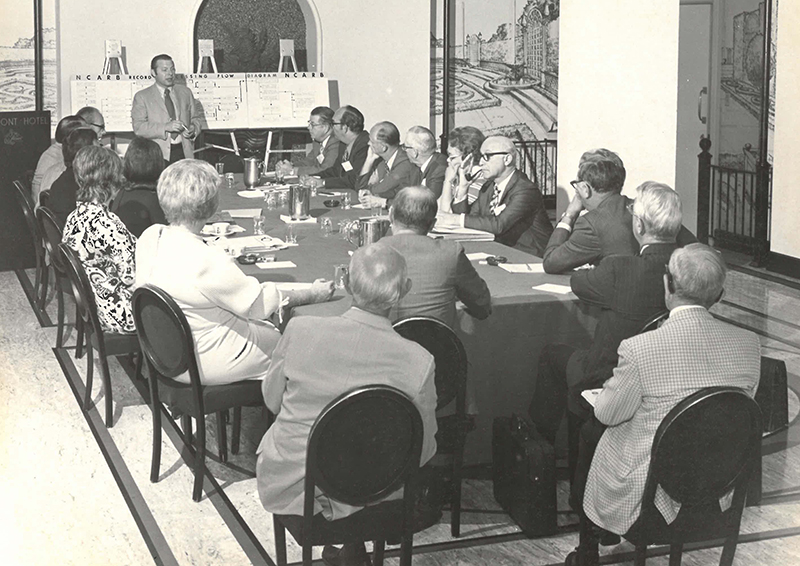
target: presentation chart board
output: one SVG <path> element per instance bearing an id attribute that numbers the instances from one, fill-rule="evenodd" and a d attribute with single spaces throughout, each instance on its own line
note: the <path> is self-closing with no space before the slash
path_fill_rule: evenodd
<path id="1" fill-rule="evenodd" d="M 175 81 L 190 88 L 202 107 L 205 117 L 203 128 L 213 130 L 255 128 L 300 128 L 306 125 L 310 112 L 315 106 L 330 106 L 329 81 L 319 73 L 216 73 L 179 75 Z M 97 107 L 103 114 L 108 132 L 132 132 L 131 107 L 135 93 L 153 84 L 153 79 L 147 75 L 93 75 L 75 75 L 71 82 L 71 107 L 73 114 L 85 106 Z"/>

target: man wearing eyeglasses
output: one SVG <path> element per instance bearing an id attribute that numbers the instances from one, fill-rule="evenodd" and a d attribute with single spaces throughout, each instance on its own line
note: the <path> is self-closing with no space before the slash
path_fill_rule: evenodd
<path id="1" fill-rule="evenodd" d="M 312 109 L 307 126 L 312 142 L 311 150 L 302 158 L 293 161 L 282 161 L 277 164 L 283 171 L 285 175 L 314 175 L 333 166 L 340 157 L 345 148 L 333 134 L 334 111 L 330 108 L 325 106 L 320 106 Z"/>
<path id="2" fill-rule="evenodd" d="M 434 135 L 429 129 L 422 126 L 414 126 L 407 131 L 405 145 L 400 147 L 405 150 L 411 162 L 417 166 L 422 171 L 422 179 L 421 183 L 433 192 L 437 199 L 441 196 L 445 177 L 448 165 L 447 157 L 436 151 L 436 141 Z"/>
<path id="3" fill-rule="evenodd" d="M 156 80 L 153 85 L 138 92 L 134 96 L 131 112 L 133 130 L 136 135 L 154 140 L 162 150 L 165 161 L 172 163 L 185 158 L 192 158 L 194 154 L 194 140 L 201 131 L 204 119 L 202 108 L 188 87 L 176 83 L 176 70 L 172 58 L 165 54 L 160 54 L 151 59 L 151 76 Z"/>
<path id="4" fill-rule="evenodd" d="M 422 178 L 420 168 L 410 161 L 406 153 L 400 146 L 400 136 L 399 131 L 393 123 L 385 121 L 375 124 L 371 129 L 369 135 L 369 150 L 356 185 L 361 203 L 371 207 L 387 208 L 390 202 L 399 190 L 405 187 L 419 185 Z"/>
<path id="5" fill-rule="evenodd" d="M 517 152 L 511 139 L 501 136 L 491 136 L 485 140 L 481 146 L 480 168 L 485 181 L 476 200 L 470 205 L 467 199 L 467 185 L 459 186 L 454 192 L 452 208 L 453 213 L 440 212 L 437 217 L 437 225 L 444 227 L 462 227 L 486 231 L 495 235 L 495 241 L 509 246 L 518 248 L 541 257 L 553 229 L 545 210 L 542 196 L 537 186 L 516 168 Z"/>
<path id="6" fill-rule="evenodd" d="M 81 118 L 97 135 L 98 141 L 101 141 L 106 132 L 104 118 L 101 112 L 96 108 L 87 106 L 80 109 L 75 115 Z"/>
<path id="7" fill-rule="evenodd" d="M 303 176 L 301 180 L 305 184 L 319 188 L 344 188 L 355 189 L 357 179 L 368 153 L 369 134 L 363 130 L 364 124 L 363 114 L 353 106 L 345 105 L 336 110 L 333 117 L 332 126 L 334 135 L 345 148 L 332 166 L 319 172 L 317 176 Z"/>

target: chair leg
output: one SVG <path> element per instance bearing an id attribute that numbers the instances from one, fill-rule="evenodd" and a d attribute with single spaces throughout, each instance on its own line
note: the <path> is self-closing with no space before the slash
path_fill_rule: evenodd
<path id="1" fill-rule="evenodd" d="M 190 415 L 185 414 L 180 417 L 181 419 L 181 427 L 183 431 L 184 436 L 184 440 L 189 450 L 193 452 L 194 448 L 193 446 L 192 429 L 192 421 Z"/>
<path id="2" fill-rule="evenodd" d="M 313 547 L 309 544 L 305 544 L 302 548 L 302 562 L 303 566 L 312 566 L 313 563 L 312 558 L 312 553 Z"/>
<path id="3" fill-rule="evenodd" d="M 239 453 L 240 444 L 241 422 L 241 414 L 242 412 L 241 407 L 238 406 L 233 408 L 233 422 L 231 444 L 231 453 L 235 455 Z"/>
<path id="4" fill-rule="evenodd" d="M 451 535 L 454 537 L 460 537 L 460 531 L 461 500 L 462 492 L 462 480 L 461 473 L 463 453 L 463 443 L 460 443 L 460 446 L 457 446 L 453 457 L 452 480 L 452 487 L 453 491 L 451 501 Z"/>
<path id="5" fill-rule="evenodd" d="M 197 419 L 197 439 L 195 453 L 193 500 L 199 502 L 202 496 L 202 487 L 204 471 L 205 448 L 206 440 L 205 435 L 206 431 L 205 426 L 205 419 L 204 415 L 200 415 Z"/>
<path id="6" fill-rule="evenodd" d="M 373 566 L 383 566 L 384 558 L 385 544 L 385 540 L 373 541 Z"/>
<path id="7" fill-rule="evenodd" d="M 100 360 L 102 375 L 105 404 L 105 419 L 107 428 L 113 428 L 113 404 L 111 382 L 107 358 L 104 354 L 104 352 L 100 352 Z"/>
<path id="8" fill-rule="evenodd" d="M 37 299 L 37 303 L 40 311 L 43 311 L 46 300 L 48 289 L 49 283 L 49 279 L 50 267 L 45 264 L 43 268 L 41 283 L 40 295 Z"/>
<path id="9" fill-rule="evenodd" d="M 150 481 L 155 484 L 159 478 L 159 474 L 161 451 L 161 405 L 158 396 L 157 386 L 155 376 L 150 375 L 148 380 L 149 382 L 153 429 L 153 443 L 152 452 Z M 152 370 L 148 366 L 149 374 L 152 374 Z"/>
<path id="10" fill-rule="evenodd" d="M 218 454 L 221 462 L 225 463 L 228 461 L 227 452 L 227 434 L 224 411 L 216 412 L 217 428 Z"/>
<path id="11" fill-rule="evenodd" d="M 287 555 L 286 544 L 285 529 L 278 519 L 273 516 L 273 525 L 277 566 L 287 566 Z"/>
<path id="12" fill-rule="evenodd" d="M 80 313 L 76 311 L 76 327 L 77 335 L 76 348 L 75 355 L 76 359 L 80 359 L 83 354 L 84 340 L 84 327 L 82 318 L 80 317 Z"/>
<path id="13" fill-rule="evenodd" d="M 87 335 L 87 346 L 86 350 L 87 362 L 87 370 L 86 387 L 84 403 L 84 410 L 88 410 L 90 406 L 92 394 L 93 376 L 94 353 Z"/>
<path id="14" fill-rule="evenodd" d="M 413 537 L 413 533 L 403 537 L 401 541 L 400 560 L 400 566 L 412 566 L 412 555 Z"/>
<path id="15" fill-rule="evenodd" d="M 683 543 L 674 543 L 670 545 L 670 551 L 669 566 L 681 566 L 682 557 Z"/>
<path id="16" fill-rule="evenodd" d="M 736 532 L 725 540 L 719 566 L 732 566 L 738 541 L 738 528 Z"/>
<path id="17" fill-rule="evenodd" d="M 33 287 L 33 292 L 34 298 L 33 302 L 35 306 L 38 302 L 42 277 L 43 264 L 40 252 L 37 250 L 35 254 L 36 258 L 36 262 L 35 279 Z"/>
<path id="18" fill-rule="evenodd" d="M 634 566 L 645 566 L 646 560 L 646 556 L 647 544 L 642 542 L 637 544 L 635 548 L 634 555 Z"/>
<path id="19" fill-rule="evenodd" d="M 141 353 L 136 354 L 136 359 L 135 372 L 134 379 L 143 379 L 143 372 L 142 374 L 144 353 L 140 352 Z"/>
<path id="20" fill-rule="evenodd" d="M 64 323 L 65 314 L 64 311 L 64 299 L 60 280 L 60 276 L 56 272 L 55 283 L 55 290 L 57 297 L 57 336 L 56 347 L 60 349 L 63 345 Z"/>

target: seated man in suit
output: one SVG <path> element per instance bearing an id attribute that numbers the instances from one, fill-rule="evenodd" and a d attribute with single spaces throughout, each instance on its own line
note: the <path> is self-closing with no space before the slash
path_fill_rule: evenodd
<path id="1" fill-rule="evenodd" d="M 517 152 L 511 139 L 501 136 L 491 136 L 484 141 L 481 147 L 481 173 L 485 181 L 476 200 L 470 205 L 467 200 L 468 182 L 459 183 L 453 194 L 452 213 L 439 212 L 438 221 L 442 226 L 463 227 L 486 231 L 495 235 L 495 241 L 511 247 L 515 247 L 541 257 L 553 229 L 545 209 L 542 196 L 537 186 L 516 168 Z"/>
<path id="2" fill-rule="evenodd" d="M 436 141 L 434 135 L 429 129 L 422 126 L 414 126 L 408 130 L 403 148 L 412 163 L 419 167 L 422 173 L 422 179 L 420 184 L 430 189 L 438 199 L 441 195 L 448 164 L 447 157 L 436 151 Z"/>
<path id="3" fill-rule="evenodd" d="M 331 166 L 321 171 L 315 176 L 303 176 L 301 179 L 304 184 L 318 188 L 341 189 L 341 188 L 356 189 L 356 182 L 367 156 L 369 139 L 369 134 L 364 131 L 364 118 L 361 112 L 353 106 L 344 105 L 335 111 L 332 123 L 334 135 L 345 148 Z"/>
<path id="4" fill-rule="evenodd" d="M 312 109 L 307 125 L 309 133 L 312 139 L 311 151 L 303 157 L 292 161 L 282 161 L 276 164 L 276 168 L 282 168 L 284 175 L 314 175 L 333 166 L 344 151 L 344 147 L 333 133 L 334 110 L 323 105 Z"/>
<path id="5" fill-rule="evenodd" d="M 572 182 L 575 194 L 554 230 L 543 256 L 544 269 L 548 273 L 562 273 L 588 263 L 597 265 L 603 257 L 615 255 L 635 255 L 639 249 L 639 244 L 630 229 L 631 221 L 627 208 L 631 200 L 621 194 L 626 176 L 624 165 L 618 154 L 603 148 L 584 152 L 580 159 L 577 180 Z M 676 238 L 680 246 L 696 241 L 694 235 L 682 226 Z"/>
<path id="6" fill-rule="evenodd" d="M 276 415 L 275 422 L 267 431 L 258 448 L 257 485 L 262 504 L 270 513 L 303 515 L 306 447 L 310 428 L 324 407 L 341 394 L 361 386 L 376 384 L 390 385 L 406 393 L 419 409 L 423 423 L 423 442 L 420 465 L 428 461 L 436 451 L 436 392 L 434 382 L 434 359 L 424 348 L 399 336 L 392 328 L 388 315 L 411 286 L 404 258 L 390 247 L 380 242 L 356 250 L 351 259 L 347 288 L 353 298 L 353 306 L 341 316 L 331 317 L 298 316 L 291 319 L 273 354 L 262 389 L 266 407 Z M 328 564 L 366 564 L 368 559 L 362 543 L 345 546 L 341 554 L 331 547 L 324 550 L 323 557 Z M 360 510 L 317 492 L 314 513 L 322 513 L 327 520 L 341 519 Z"/>
<path id="7" fill-rule="evenodd" d="M 400 135 L 398 129 L 393 123 L 384 121 L 376 124 L 371 128 L 369 135 L 369 150 L 356 185 L 361 203 L 371 207 L 388 208 L 390 202 L 401 188 L 420 184 L 422 175 L 418 166 L 411 162 L 405 152 L 400 146 Z"/>
<path id="8" fill-rule="evenodd" d="M 393 234 L 384 238 L 380 241 L 398 251 L 406 260 L 409 276 L 414 283 L 409 293 L 399 301 L 390 318 L 394 321 L 411 316 L 428 316 L 439 319 L 453 329 L 456 313 L 455 300 L 460 300 L 466 306 L 466 312 L 479 319 L 485 319 L 491 312 L 491 296 L 486 283 L 478 274 L 466 255 L 460 243 L 450 240 L 429 238 L 427 234 L 436 221 L 437 201 L 432 191 L 422 186 L 403 188 L 395 197 L 389 212 Z"/>
<path id="9" fill-rule="evenodd" d="M 59 121 L 55 133 L 55 142 L 44 151 L 38 160 L 31 186 L 31 192 L 34 204 L 38 207 L 38 198 L 40 191 L 49 190 L 52 184 L 66 168 L 63 158 L 63 144 L 70 133 L 79 127 L 87 127 L 86 123 L 77 116 L 66 116 Z"/>
<path id="10" fill-rule="evenodd" d="M 540 354 L 536 386 L 529 413 L 539 432 L 553 444 L 566 407 L 569 407 L 569 448 L 570 478 L 576 466 L 578 438 L 581 424 L 591 415 L 580 396 L 582 390 L 600 387 L 610 377 L 617 362 L 617 349 L 621 341 L 638 333 L 647 320 L 666 309 L 661 281 L 671 254 L 677 247 L 675 240 L 681 225 L 681 203 L 678 194 L 665 184 L 648 181 L 638 187 L 632 209 L 632 231 L 640 247 L 638 255 L 612 256 L 603 259 L 597 268 L 575 272 L 571 278 L 572 291 L 585 303 L 602 309 L 592 343 L 588 350 L 578 350 L 566 344 L 547 344 Z"/>
<path id="11" fill-rule="evenodd" d="M 66 167 L 59 177 L 53 182 L 49 192 L 49 207 L 62 226 L 66 223 L 66 219 L 77 206 L 76 199 L 78 187 L 72 166 L 74 160 L 79 150 L 90 145 L 100 145 L 96 132 L 87 126 L 77 128 L 71 132 L 62 146 L 63 161 Z"/>
<path id="12" fill-rule="evenodd" d="M 204 119 L 201 105 L 195 99 L 191 90 L 184 85 L 175 83 L 176 70 L 172 58 L 165 54 L 159 54 L 151 60 L 151 75 L 155 81 L 153 85 L 137 92 L 134 97 L 131 109 L 132 128 L 136 135 L 156 141 L 162 149 L 164 160 L 172 164 L 181 159 L 194 157 L 194 140 L 201 131 Z"/>
<path id="13" fill-rule="evenodd" d="M 624 340 L 619 346 L 619 363 L 597 398 L 594 409 L 595 417 L 607 428 L 596 446 L 581 443 L 581 462 L 591 463 L 584 491 L 581 478 L 576 482 L 578 502 L 583 501 L 583 510 L 591 522 L 608 531 L 621 535 L 627 533 L 639 516 L 653 440 L 657 429 L 668 412 L 684 398 L 703 388 L 715 386 L 740 387 L 751 396 L 755 395 L 760 375 L 760 345 L 758 335 L 716 320 L 707 310 L 722 297 L 726 268 L 720 254 L 706 245 L 695 243 L 674 251 L 663 279 L 663 291 L 670 316 L 659 329 Z M 656 495 L 657 506 L 667 525 L 676 518 L 679 508 L 664 492 Z M 597 541 L 581 540 L 578 554 L 582 564 L 597 564 Z M 724 511 L 731 502 L 720 500 L 720 509 Z"/>

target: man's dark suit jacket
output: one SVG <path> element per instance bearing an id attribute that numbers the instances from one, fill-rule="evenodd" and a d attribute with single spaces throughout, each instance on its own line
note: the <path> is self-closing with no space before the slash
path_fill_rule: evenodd
<path id="1" fill-rule="evenodd" d="M 491 212 L 490 205 L 495 186 L 494 181 L 487 181 L 482 187 L 477 199 L 470 206 L 466 200 L 453 204 L 452 209 L 453 213 L 467 213 L 463 223 L 466 228 L 482 230 L 495 234 L 495 241 L 509 246 L 518 248 L 540 257 L 544 251 L 553 229 L 545 209 L 542 195 L 535 183 L 531 182 L 523 173 L 517 170 L 513 172 L 499 203 L 500 207 L 505 206 L 497 217 Z"/>
<path id="2" fill-rule="evenodd" d="M 155 186 L 142 184 L 131 186 L 119 191 L 110 207 L 110 211 L 115 213 L 134 236 L 140 237 L 143 231 L 153 224 L 168 224 L 158 199 Z"/>
<path id="3" fill-rule="evenodd" d="M 431 159 L 423 173 L 422 183 L 436 195 L 437 199 L 441 196 L 446 172 L 448 164 L 447 157 L 439 152 L 435 152 L 431 157 Z"/>
<path id="4" fill-rule="evenodd" d="M 398 149 L 390 170 L 387 163 L 381 158 L 376 160 L 368 173 L 360 175 L 356 183 L 356 190 L 369 189 L 373 195 L 392 200 L 399 190 L 406 187 L 420 185 L 422 178 L 421 170 L 415 164 L 411 162 L 403 149 Z M 378 182 L 370 186 L 369 181 L 374 170 L 378 172 Z"/>
<path id="5" fill-rule="evenodd" d="M 78 187 L 72 166 L 69 166 L 53 183 L 49 190 L 50 196 L 49 207 L 63 227 L 70 213 L 76 209 L 76 194 Z"/>
<path id="6" fill-rule="evenodd" d="M 567 380 L 572 391 L 579 384 L 578 390 L 600 387 L 612 374 L 618 360 L 617 351 L 621 341 L 637 334 L 647 320 L 656 314 L 665 310 L 663 279 L 665 268 L 672 253 L 678 246 L 674 244 L 650 244 L 638 255 L 605 257 L 595 269 L 581 270 L 571 276 L 571 289 L 583 302 L 601 308 L 601 314 L 595 330 L 594 341 L 589 349 L 576 352 L 569 364 Z"/>
<path id="7" fill-rule="evenodd" d="M 594 209 L 581 216 L 575 221 L 571 232 L 563 228 L 555 228 L 544 252 L 543 261 L 544 270 L 548 273 L 561 273 L 588 263 L 597 264 L 605 257 L 616 255 L 634 256 L 638 253 L 639 245 L 633 234 L 631 216 L 626 207 L 632 200 L 619 193 L 607 197 Z M 694 235 L 683 226 L 676 240 L 680 247 L 696 241 Z"/>
<path id="8" fill-rule="evenodd" d="M 434 239 L 424 235 L 412 234 L 400 234 L 382 238 L 381 242 L 393 248 L 405 258 L 408 269 L 408 276 L 412 282 L 411 290 L 399 303 L 389 317 L 394 321 L 411 316 L 430 316 L 440 320 L 452 328 L 455 321 L 456 311 L 455 304 L 456 298 L 465 304 L 467 313 L 479 319 L 485 319 L 491 312 L 491 296 L 486 282 L 480 277 L 467 257 L 461 244 L 452 240 Z"/>
<path id="9" fill-rule="evenodd" d="M 355 189 L 358 178 L 367 156 L 369 137 L 369 133 L 363 130 L 354 141 L 346 160 L 345 155 L 347 152 L 346 146 L 335 162 L 333 166 L 320 172 L 318 176 L 325 180 L 325 188 L 344 188 Z M 342 161 L 348 161 L 352 167 L 351 171 L 346 171 L 342 165 Z"/>

